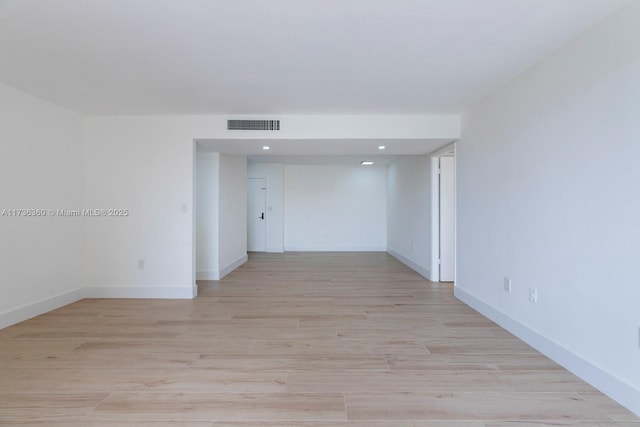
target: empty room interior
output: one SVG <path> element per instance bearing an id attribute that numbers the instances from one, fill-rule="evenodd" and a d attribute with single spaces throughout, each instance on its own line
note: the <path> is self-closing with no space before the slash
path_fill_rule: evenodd
<path id="1" fill-rule="evenodd" d="M 640 0 L 233 0 L 0 0 L 0 426 L 79 426 L 522 427 L 545 426 L 640 427 Z"/>

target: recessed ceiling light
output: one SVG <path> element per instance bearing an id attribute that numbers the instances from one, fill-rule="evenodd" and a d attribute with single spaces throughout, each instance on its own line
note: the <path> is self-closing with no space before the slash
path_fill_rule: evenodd
<path id="1" fill-rule="evenodd" d="M 375 163 L 372 161 L 361 161 L 361 165 L 370 166 L 368 165 L 372 165 Z"/>
<path id="2" fill-rule="evenodd" d="M 264 149 L 265 151 L 270 149 L 270 147 L 265 145 L 265 146 L 262 147 L 263 151 Z"/>
<path id="3" fill-rule="evenodd" d="M 386 148 L 386 146 L 382 145 L 378 146 L 378 149 L 381 150 L 385 150 Z"/>

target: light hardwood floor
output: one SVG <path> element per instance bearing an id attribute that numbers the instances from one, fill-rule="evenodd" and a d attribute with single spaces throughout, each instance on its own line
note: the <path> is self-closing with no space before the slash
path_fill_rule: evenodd
<path id="1" fill-rule="evenodd" d="M 291 253 L 283 254 L 252 254 L 250 261 L 220 282 L 200 282 L 200 294 L 196 300 L 84 300 L 0 331 L 0 426 L 195 426 L 472 427 L 584 426 L 589 427 L 640 426 L 637 417 L 454 298 L 451 286 L 430 283 L 384 253 Z"/>

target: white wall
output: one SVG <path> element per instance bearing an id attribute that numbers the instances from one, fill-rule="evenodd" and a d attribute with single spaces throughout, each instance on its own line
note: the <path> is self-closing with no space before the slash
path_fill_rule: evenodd
<path id="1" fill-rule="evenodd" d="M 86 205 L 97 208 L 127 208 L 131 214 L 125 218 L 106 218 L 89 222 L 85 234 L 85 281 L 87 295 L 103 297 L 156 297 L 189 298 L 194 296 L 193 227 L 194 166 L 193 137 L 200 129 L 190 119 L 152 117 L 93 117 L 85 119 Z M 144 270 L 137 267 L 140 259 L 144 259 Z"/>
<path id="2" fill-rule="evenodd" d="M 266 202 L 267 206 L 266 219 L 266 252 L 284 252 L 284 210 L 283 198 L 284 190 L 284 164 L 276 164 L 248 163 L 247 168 L 247 178 L 265 178 L 266 182 Z"/>
<path id="3" fill-rule="evenodd" d="M 219 234 L 218 230 L 219 222 L 219 173 L 220 155 L 216 153 L 196 153 L 196 198 L 195 202 L 196 208 L 196 273 L 197 279 L 219 279 Z"/>
<path id="4" fill-rule="evenodd" d="M 364 167 L 360 166 L 314 165 L 285 165 L 284 192 L 285 219 L 284 234 L 285 251 L 348 251 L 352 250 L 381 251 L 386 250 L 386 169 L 382 166 Z"/>
<path id="5" fill-rule="evenodd" d="M 431 278 L 431 158 L 427 155 L 422 156 L 413 156 L 400 159 L 388 165 L 387 188 L 387 251 L 394 256 L 427 278 Z"/>
<path id="6" fill-rule="evenodd" d="M 83 187 L 83 173 L 82 118 L 74 113 L 11 88 L 0 83 L 0 189 L 1 201 L 0 212 L 4 209 L 82 209 Z M 54 217 L 48 214 L 45 218 L 0 216 L 0 328 L 82 298 L 82 243 L 83 217 Z"/>
<path id="7" fill-rule="evenodd" d="M 640 255 L 640 78 L 640 2 L 634 2 L 491 96 L 464 117 L 463 137 L 457 148 L 458 234 L 457 295 L 533 344 L 640 415 L 640 353 L 638 337 L 640 322 L 640 276 L 638 266 Z M 538 304 L 528 302 L 528 288 L 538 288 Z M 513 280 L 513 293 L 502 290 L 505 275 Z"/>
<path id="8" fill-rule="evenodd" d="M 207 152 L 197 152 L 196 157 L 196 278 L 200 280 L 219 280 L 247 260 L 246 245 L 246 156 L 230 156 Z"/>
<path id="9" fill-rule="evenodd" d="M 202 134 L 196 137 L 201 138 L 248 139 L 382 139 L 457 139 L 460 135 L 460 115 L 402 115 L 396 116 L 374 115 L 276 115 L 267 116 L 242 116 L 243 119 L 267 119 L 280 118 L 281 128 L 280 132 L 226 131 L 226 119 L 235 117 L 219 116 L 207 116 L 207 125 L 211 127 L 211 131 L 208 135 Z"/>
<path id="10" fill-rule="evenodd" d="M 221 155 L 219 167 L 219 263 L 220 279 L 247 260 L 247 194 L 246 190 L 247 164 L 246 156 L 233 156 Z"/>

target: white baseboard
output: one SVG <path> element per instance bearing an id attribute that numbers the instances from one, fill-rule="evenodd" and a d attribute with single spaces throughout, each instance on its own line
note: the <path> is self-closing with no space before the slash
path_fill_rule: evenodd
<path id="1" fill-rule="evenodd" d="M 398 252 L 390 248 L 386 248 L 386 252 L 421 275 L 428 280 L 431 280 L 431 272 L 408 258 L 402 255 Z"/>
<path id="2" fill-rule="evenodd" d="M 162 299 L 194 299 L 197 295 L 197 285 L 190 287 L 88 287 L 75 289 L 65 293 L 24 305 L 8 311 L 0 313 L 0 329 L 10 326 L 86 298 L 139 298 Z"/>
<path id="3" fill-rule="evenodd" d="M 194 299 L 197 295 L 197 285 L 189 287 L 84 287 L 84 298 L 137 298 L 160 299 Z"/>
<path id="4" fill-rule="evenodd" d="M 221 279 L 248 261 L 248 256 L 245 252 L 245 254 L 234 261 L 220 270 L 219 277 Z"/>
<path id="5" fill-rule="evenodd" d="M 217 270 L 198 270 L 200 271 L 196 271 L 196 280 L 219 280 L 220 278 L 220 272 Z"/>
<path id="6" fill-rule="evenodd" d="M 289 245 L 284 247 L 285 252 L 385 252 L 387 247 L 371 246 L 333 246 L 311 245 Z"/>
<path id="7" fill-rule="evenodd" d="M 274 246 L 270 247 L 266 247 L 266 252 L 269 253 L 283 253 L 284 251 L 284 250 L 283 246 Z"/>
<path id="8" fill-rule="evenodd" d="M 454 296 L 519 338 L 599 390 L 631 411 L 640 416 L 640 391 L 623 381 L 565 348 L 499 311 L 459 287 L 454 286 Z"/>
<path id="9" fill-rule="evenodd" d="M 0 313 L 0 329 L 4 328 L 23 321 L 37 316 L 56 309 L 71 303 L 81 300 L 84 296 L 84 292 L 82 288 L 78 288 L 68 292 L 27 304 L 5 312 Z"/>
<path id="10" fill-rule="evenodd" d="M 220 280 L 227 275 L 239 267 L 243 264 L 248 261 L 248 256 L 249 255 L 245 254 L 234 261 L 225 267 L 220 270 L 204 270 L 196 271 L 196 280 L 209 280 L 216 281 Z"/>

